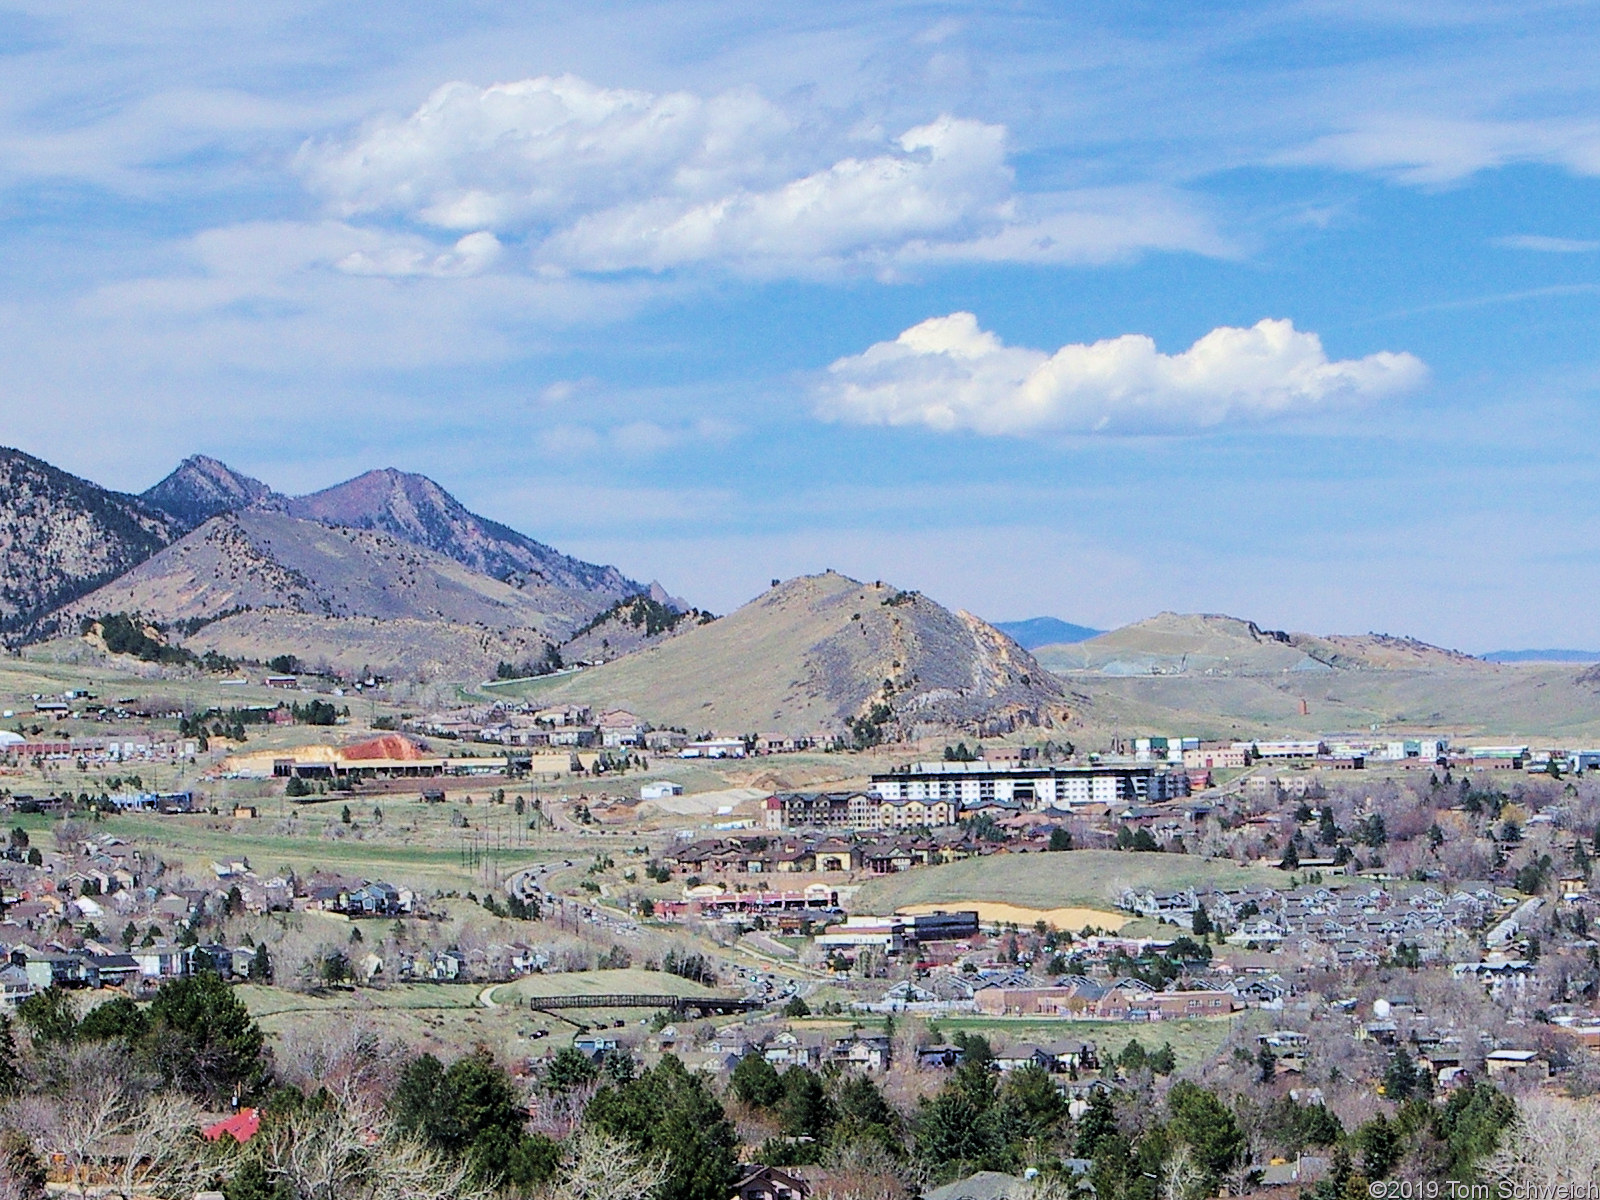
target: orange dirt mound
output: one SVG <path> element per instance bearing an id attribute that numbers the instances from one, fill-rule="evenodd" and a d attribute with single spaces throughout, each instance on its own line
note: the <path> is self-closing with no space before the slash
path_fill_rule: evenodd
<path id="1" fill-rule="evenodd" d="M 340 756 L 346 760 L 386 759 L 391 760 L 415 760 L 422 757 L 421 748 L 408 738 L 397 734 L 386 734 L 343 748 Z"/>

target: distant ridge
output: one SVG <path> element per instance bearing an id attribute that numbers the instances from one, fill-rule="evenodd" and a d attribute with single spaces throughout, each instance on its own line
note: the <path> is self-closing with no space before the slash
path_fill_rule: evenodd
<path id="1" fill-rule="evenodd" d="M 1593 651 L 1573 649 L 1526 649 L 1524 650 L 1503 650 L 1487 653 L 1481 656 L 1486 661 L 1500 663 L 1546 662 L 1563 663 L 1591 663 L 1600 662 L 1600 651 Z"/>
<path id="2" fill-rule="evenodd" d="M 1071 623 L 1052 617 L 1037 617 L 1010 622 L 992 622 L 993 627 L 1010 637 L 1025 649 L 1030 650 L 1049 645 L 1075 644 L 1100 635 L 1107 631 Z"/>
<path id="3" fill-rule="evenodd" d="M 1487 671 L 1493 669 L 1481 659 L 1409 638 L 1373 633 L 1362 635 L 1315 635 L 1262 628 L 1254 622 L 1221 614 L 1176 614 L 1169 611 L 1076 644 L 1042 647 L 1038 660 L 1052 670 L 1070 672 L 1087 670 L 1115 676 L 1159 674 L 1247 675 L 1341 671 Z"/>

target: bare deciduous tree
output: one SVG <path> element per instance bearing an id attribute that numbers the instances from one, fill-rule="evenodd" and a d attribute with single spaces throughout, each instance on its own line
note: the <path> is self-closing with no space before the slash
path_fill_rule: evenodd
<path id="1" fill-rule="evenodd" d="M 551 1200 L 651 1200 L 667 1177 L 667 1164 L 659 1158 L 646 1159 L 635 1153 L 626 1142 L 590 1128 L 584 1128 L 573 1138 L 562 1180 L 551 1193 Z"/>
<path id="2" fill-rule="evenodd" d="M 1162 1200 L 1194 1200 L 1204 1179 L 1203 1173 L 1198 1166 L 1188 1145 L 1180 1143 L 1167 1158 L 1161 1167 L 1160 1194 Z"/>
<path id="3" fill-rule="evenodd" d="M 1518 1115 L 1495 1152 L 1482 1164 L 1481 1173 L 1488 1181 L 1512 1183 L 1532 1188 L 1535 1192 L 1561 1184 L 1600 1179 L 1600 1108 L 1592 1103 L 1532 1095 L 1519 1103 Z"/>
<path id="4" fill-rule="evenodd" d="M 387 1200 L 402 1196 L 419 1200 L 485 1200 L 488 1194 L 467 1181 L 465 1164 L 451 1164 L 418 1141 L 398 1134 L 382 1117 L 378 1108 L 353 1094 L 328 1105 L 308 1107 L 272 1123 L 245 1149 L 238 1151 L 239 1162 L 248 1154 L 258 1154 L 268 1179 L 288 1184 L 291 1193 L 312 1200 Z"/>
<path id="5" fill-rule="evenodd" d="M 871 1142 L 853 1141 L 831 1149 L 824 1161 L 828 1176 L 814 1191 L 815 1200 L 909 1200 L 921 1191 L 906 1175 L 902 1164 L 882 1146 Z"/>

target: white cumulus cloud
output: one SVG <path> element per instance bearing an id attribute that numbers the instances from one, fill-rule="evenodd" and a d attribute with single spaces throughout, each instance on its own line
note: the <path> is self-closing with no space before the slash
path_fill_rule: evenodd
<path id="1" fill-rule="evenodd" d="M 1147 335 L 1130 334 L 1089 344 L 1070 344 L 1053 353 L 1005 345 L 967 312 L 924 320 L 893 339 L 832 363 L 818 389 L 817 414 L 827 419 L 870 425 L 921 425 L 942 431 L 969 430 L 994 436 L 1061 432 L 1151 433 L 1189 430 L 1363 403 L 1414 388 L 1427 377 L 1425 364 L 1409 353 L 1380 352 L 1358 359 L 1330 361 L 1317 334 L 1296 329 L 1290 320 L 1264 319 L 1251 328 L 1218 327 L 1179 354 L 1162 354 Z"/>
<path id="2" fill-rule="evenodd" d="M 460 82 L 444 85 L 408 116 L 377 119 L 346 139 L 306 144 L 297 160 L 303 179 L 341 221 L 404 222 L 426 232 L 477 233 L 521 241 L 537 270 L 586 272 L 663 271 L 707 263 L 754 274 L 819 275 L 853 268 L 892 273 L 897 266 L 940 261 L 1100 262 L 1150 248 L 1227 252 L 1208 220 L 1176 194 L 1030 193 L 1017 191 L 1004 126 L 943 114 L 891 137 L 876 129 L 843 129 L 814 114 L 793 114 L 748 89 L 711 96 L 605 88 L 569 74 L 480 87 Z M 402 255 L 394 263 L 360 267 L 399 274 L 417 270 L 443 273 L 426 254 L 413 262 Z"/>

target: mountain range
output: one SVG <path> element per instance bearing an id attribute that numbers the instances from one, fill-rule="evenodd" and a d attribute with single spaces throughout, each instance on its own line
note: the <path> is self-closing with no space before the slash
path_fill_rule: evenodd
<path id="1" fill-rule="evenodd" d="M 330 622 L 413 621 L 488 632 L 482 654 L 553 643 L 618 601 L 649 590 L 612 567 L 579 561 L 498 522 L 474 514 L 430 478 L 393 470 L 377 470 L 311 495 L 290 498 L 210 457 L 192 456 L 138 498 L 72 476 L 18 451 L 0 450 L 0 631 L 16 642 L 72 632 L 80 618 L 118 611 L 138 612 L 161 623 L 182 622 L 190 632 L 252 613 L 251 619 L 211 631 L 206 640 L 237 645 L 240 629 L 274 640 L 273 617 L 303 632 L 304 618 L 315 618 L 335 636 L 317 639 L 340 662 L 351 634 Z"/>
<path id="2" fill-rule="evenodd" d="M 1577 652 L 1530 651 L 1477 658 L 1400 636 L 1290 633 L 1226 615 L 1165 613 L 1104 633 L 1049 617 L 994 626 L 914 592 L 826 573 L 784 582 L 718 619 L 608 566 L 584 562 L 470 510 L 427 477 L 381 469 L 306 496 L 288 497 L 214 459 L 194 456 L 140 496 L 110 491 L 16 450 L 0 450 L 0 630 L 10 645 L 63 637 L 74 655 L 81 623 L 113 612 L 138 613 L 190 650 L 256 661 L 287 653 L 316 668 L 458 682 L 564 662 L 582 671 L 496 686 L 521 694 L 630 707 L 652 722 L 691 730 L 841 734 L 860 745 L 958 728 L 985 736 L 1035 727 L 1064 742 L 1152 729 L 1228 737 L 1253 731 L 1420 727 L 1600 738 L 1600 670 Z"/>

